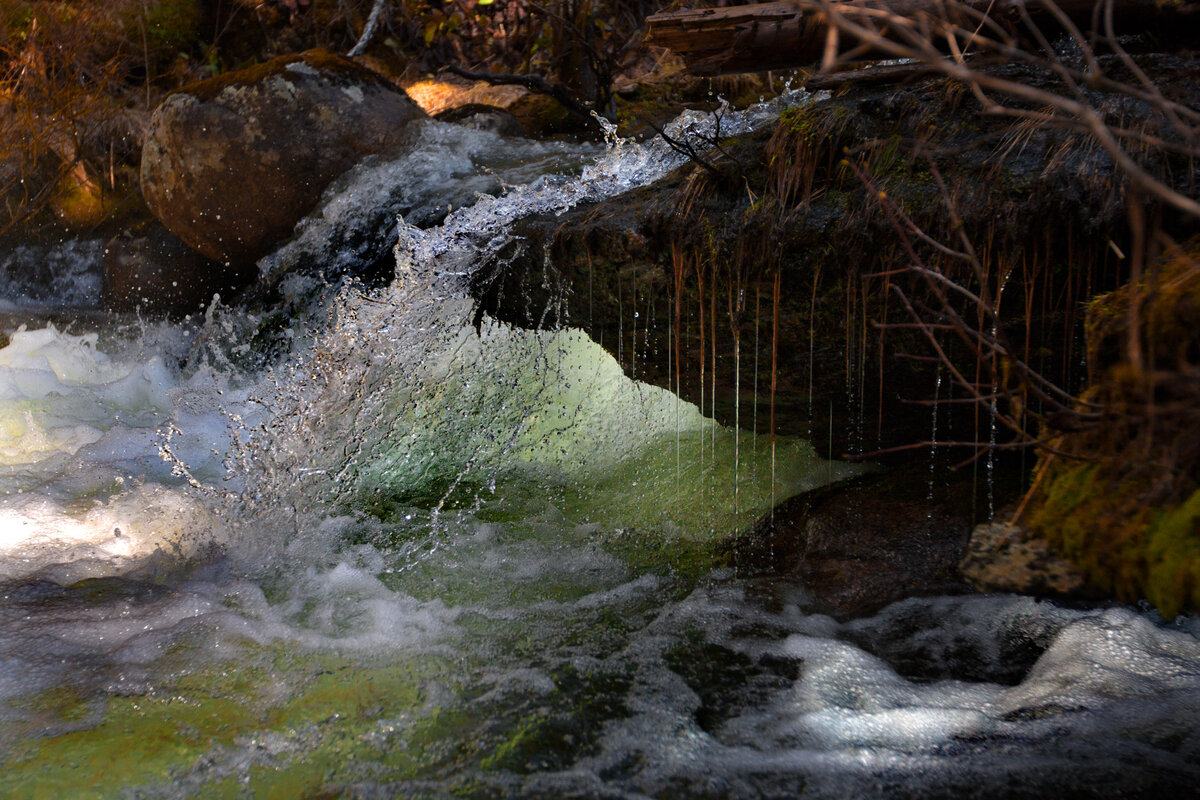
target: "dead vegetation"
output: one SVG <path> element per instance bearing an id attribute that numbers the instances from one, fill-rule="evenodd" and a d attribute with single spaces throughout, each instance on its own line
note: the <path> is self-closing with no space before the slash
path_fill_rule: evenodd
<path id="1" fill-rule="evenodd" d="M 162 92 L 156 78 L 174 68 L 175 56 L 195 39 L 202 12 L 196 0 L 169 0 L 152 4 L 133 0 L 106 3 L 3 0 L 0 4 L 0 144 L 0 232 L 48 221 L 86 228 L 107 217 L 136 186 L 135 171 L 146 117 Z"/>

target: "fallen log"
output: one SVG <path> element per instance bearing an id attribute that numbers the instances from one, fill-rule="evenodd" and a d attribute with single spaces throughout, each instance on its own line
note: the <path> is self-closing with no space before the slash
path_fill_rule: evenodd
<path id="1" fill-rule="evenodd" d="M 848 19 L 870 24 L 890 39 L 900 31 L 889 20 L 927 21 L 931 38 L 938 33 L 937 21 L 949 22 L 971 30 L 988 23 L 1012 28 L 1025 12 L 1040 24 L 1061 28 L 1064 19 L 1085 32 L 1103 20 L 1104 0 L 959 0 L 854 0 L 829 4 L 818 0 L 781 0 L 750 5 L 660 13 L 648 17 L 648 43 L 673 50 L 684 58 L 690 72 L 702 76 L 796 68 L 823 62 L 827 67 L 836 60 L 886 58 L 890 56 L 838 34 L 827 18 L 830 11 Z M 1200 18 L 1200 0 L 1113 0 L 1114 20 L 1122 26 L 1137 20 L 1143 30 L 1150 20 L 1187 20 L 1193 27 Z"/>
<path id="2" fill-rule="evenodd" d="M 648 44 L 669 48 L 684 58 L 690 72 L 699 75 L 712 75 L 791 68 L 820 59 L 823 22 L 818 26 L 813 25 L 815 15 L 805 14 L 795 3 L 785 1 L 711 9 L 686 10 L 656 14 L 648 17 Z"/>

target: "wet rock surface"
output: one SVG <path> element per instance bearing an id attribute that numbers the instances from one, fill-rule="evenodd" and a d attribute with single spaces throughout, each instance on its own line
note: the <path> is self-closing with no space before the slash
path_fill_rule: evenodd
<path id="1" fill-rule="evenodd" d="M 1005 592 L 1072 597 L 1081 596 L 1084 582 L 1081 573 L 1072 565 L 1053 552 L 1045 541 L 1031 536 L 1020 527 L 1009 522 L 998 520 L 976 526 L 971 534 L 967 552 L 961 565 L 962 576 L 976 589 L 983 592 Z"/>
<path id="2" fill-rule="evenodd" d="M 234 269 L 213 261 L 190 248 L 158 222 L 149 222 L 139 228 L 125 232 L 109 241 L 104 250 L 104 272 L 100 298 L 102 305 L 112 311 L 180 315 L 203 311 L 219 292 L 226 299 L 254 280 L 257 273 L 253 268 Z"/>
<path id="3" fill-rule="evenodd" d="M 984 487 L 973 485 L 969 475 L 952 484 L 930 485 L 928 472 L 921 468 L 898 468 L 888 472 L 879 472 L 809 491 L 784 502 L 746 533 L 727 544 L 726 552 L 736 568 L 749 574 L 781 575 L 802 581 L 818 608 L 839 618 L 858 617 L 905 598 L 968 593 L 972 587 L 960 576 L 959 565 L 966 553 L 973 518 L 984 510 Z"/>
<path id="4" fill-rule="evenodd" d="M 809 438 L 823 456 L 874 453 L 924 441 L 985 441 L 988 421 L 934 365 L 929 341 L 917 328 L 880 330 L 875 323 L 912 323 L 894 290 L 902 286 L 919 309 L 930 305 L 928 289 L 900 271 L 911 262 L 904 237 L 877 199 L 883 194 L 935 241 L 960 242 L 946 209 L 953 206 L 967 236 L 1012 276 L 1001 317 L 1017 321 L 1004 333 L 1010 342 L 1024 342 L 1049 380 L 1072 387 L 1083 379 L 1074 332 L 1081 318 L 1075 298 L 1118 286 L 1122 267 L 1105 237 L 1120 235 L 1125 207 L 1119 177 L 1106 153 L 1062 130 L 1022 130 L 1000 117 L 988 116 L 946 80 L 917 80 L 901 86 L 855 87 L 833 98 L 790 110 L 772 127 L 715 142 L 719 147 L 694 149 L 695 161 L 652 185 L 565 214 L 528 218 L 518 225 L 526 250 L 478 273 L 474 291 L 489 314 L 521 326 L 579 325 L 614 355 L 631 376 L 677 392 L 726 424 L 755 418 L 762 433 L 773 417 L 775 432 Z M 953 360 L 974 365 L 975 358 L 954 335 L 945 335 L 941 344 Z M 1047 298 L 1026 327 L 1020 299 L 1027 290 Z M 1146 61 L 1158 74 L 1175 74 L 1178 58 Z M 1015 67 L 1003 67 L 1005 78 L 1034 83 L 1038 77 Z M 925 404 L 935 398 L 953 400 L 934 416 Z M 848 157 L 861 166 L 873 189 L 845 165 Z M 919 140 L 931 158 L 914 155 L 908 145 Z M 1070 280 L 1046 277 L 1068 263 Z M 889 463 L 904 463 L 907 452 L 881 455 Z"/>
<path id="5" fill-rule="evenodd" d="M 143 195 L 152 212 L 174 234 L 210 259 L 237 266 L 249 264 L 290 233 L 296 223 L 313 207 L 328 183 L 367 155 L 391 151 L 402 143 L 408 122 L 426 116 L 415 103 L 383 77 L 328 51 L 315 50 L 272 60 L 261 65 L 197 83 L 171 94 L 154 113 L 144 146 L 141 170 Z"/>

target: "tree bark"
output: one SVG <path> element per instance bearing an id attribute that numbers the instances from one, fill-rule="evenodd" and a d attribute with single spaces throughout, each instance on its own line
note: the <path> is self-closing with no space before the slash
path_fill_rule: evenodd
<path id="1" fill-rule="evenodd" d="M 803 67 L 852 53 L 854 57 L 866 59 L 886 57 L 838 35 L 828 23 L 821 0 L 782 0 L 742 6 L 670 12 L 648 16 L 648 43 L 673 50 L 684 58 L 690 72 L 699 75 L 716 75 Z M 881 11 L 899 17 L 947 18 L 969 28 L 976 27 L 983 16 L 1002 25 L 1020 20 L 1022 8 L 1040 23 L 1056 28 L 1053 6 L 1082 30 L 1091 30 L 1101 0 L 1033 0 L 852 0 L 828 5 L 849 18 L 874 19 L 886 33 Z M 1187 19 L 1192 24 L 1200 18 L 1200 3 L 1195 0 L 1114 0 L 1115 18 L 1122 24 L 1138 21 L 1143 29 L 1153 19 Z"/>

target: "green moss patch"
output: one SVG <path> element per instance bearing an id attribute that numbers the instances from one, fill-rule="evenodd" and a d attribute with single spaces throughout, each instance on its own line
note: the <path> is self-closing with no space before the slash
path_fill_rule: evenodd
<path id="1" fill-rule="evenodd" d="M 299 53 L 282 56 L 260 64 L 240 70 L 223 74 L 181 87 L 171 94 L 187 94 L 203 102 L 212 100 L 227 88 L 255 85 L 275 75 L 289 75 L 287 65 L 302 62 L 318 70 L 329 79 L 370 86 L 374 86 L 392 91 L 399 91 L 387 79 L 377 73 L 322 47 Z"/>
<path id="2" fill-rule="evenodd" d="M 1169 619 L 1183 610 L 1200 609 L 1200 377 L 1200 242 L 1194 242 L 1170 256 L 1141 282 L 1095 299 L 1089 306 L 1086 326 L 1091 385 L 1084 398 L 1094 416 L 1052 442 L 1062 456 L 1045 457 L 1042 477 L 1031 506 L 1029 525 L 1079 567 L 1093 587 L 1127 602 L 1147 598 Z M 1130 322 L 1137 323 L 1137 337 L 1132 336 Z"/>
<path id="3" fill-rule="evenodd" d="M 6 762 L 0 780 L 0 795 L 12 799 L 56 797 L 97 798 L 117 796 L 125 786 L 164 781 L 215 745 L 232 743 L 234 736 L 253 727 L 254 718 L 243 705 L 231 699 L 182 695 L 113 698 L 107 699 L 107 711 L 102 722 L 92 728 L 45 739 Z M 64 706 L 62 714 L 71 714 L 71 706 Z"/>
<path id="4" fill-rule="evenodd" d="M 1029 519 L 1030 526 L 1081 569 L 1092 588 L 1127 602 L 1149 599 L 1168 620 L 1184 609 L 1200 608 L 1200 491 L 1194 492 L 1183 504 L 1151 508 L 1141 499 L 1150 488 L 1144 480 L 1130 480 L 1099 464 L 1073 463 L 1053 470 L 1054 474 L 1040 494 L 1039 504 Z"/>

